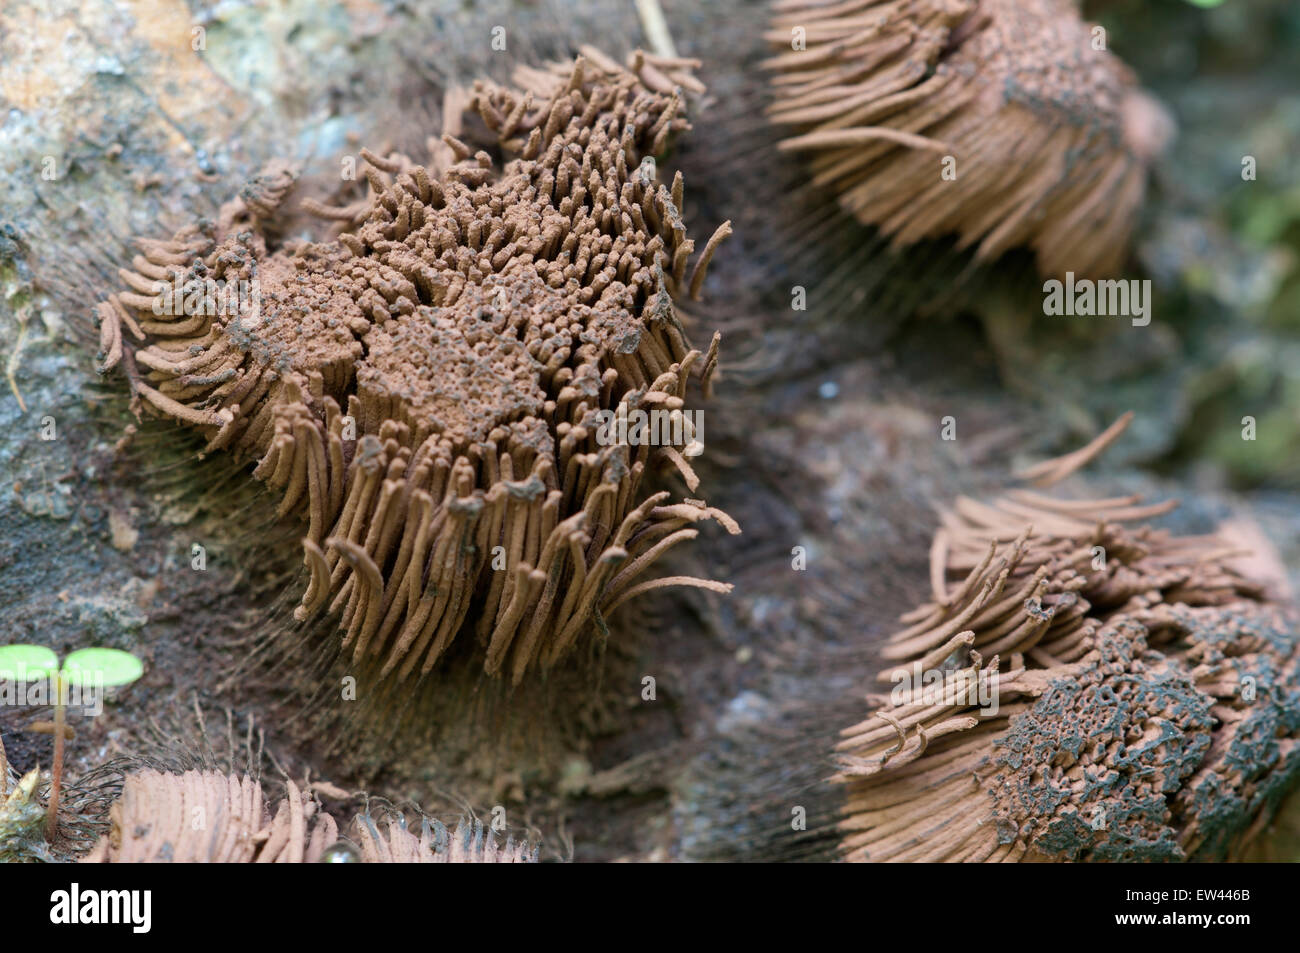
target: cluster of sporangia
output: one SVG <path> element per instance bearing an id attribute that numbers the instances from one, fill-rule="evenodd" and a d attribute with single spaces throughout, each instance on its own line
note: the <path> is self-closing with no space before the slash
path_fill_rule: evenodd
<path id="1" fill-rule="evenodd" d="M 355 816 L 349 838 L 343 840 L 333 817 L 321 809 L 318 801 L 288 780 L 286 795 L 271 813 L 259 782 L 248 776 L 209 770 L 191 770 L 178 775 L 149 769 L 127 775 L 121 796 L 110 809 L 111 829 L 82 861 L 86 863 L 299 863 L 330 862 L 401 863 L 526 863 L 537 861 L 537 848 L 509 837 L 502 845 L 477 821 L 462 821 L 453 834 L 435 819 L 423 819 L 420 837 L 409 831 L 400 817 L 389 817 L 387 838 L 381 836 L 368 812 Z"/>
<path id="2" fill-rule="evenodd" d="M 1108 274 L 1118 271 L 1144 191 L 1148 166 L 1169 139 L 1172 125 L 1160 106 L 1137 87 L 1131 71 L 1106 49 L 1105 35 L 1081 20 L 1074 0 L 852 0 L 828 5 L 815 0 L 782 0 L 767 39 L 785 51 L 766 63 L 774 71 L 772 120 L 801 131 L 780 147 L 810 153 L 815 182 L 833 189 L 845 210 L 892 236 L 897 246 L 955 233 L 960 247 L 975 246 L 980 259 L 992 259 L 1013 246 L 1033 247 L 1043 274 Z"/>
<path id="3" fill-rule="evenodd" d="M 187 227 L 169 241 L 145 241 L 123 280 L 132 288 L 99 305 L 105 370 L 123 364 L 137 398 L 151 409 L 200 429 L 210 451 L 225 448 L 258 461 L 253 475 L 284 492 L 281 512 L 306 514 L 305 562 L 311 577 L 297 614 L 302 620 L 323 609 L 340 612 L 344 651 L 399 679 L 428 672 L 461 632 L 478 637 L 489 675 L 507 671 L 516 683 L 531 667 L 550 666 L 574 646 L 597 614 L 657 584 L 730 588 L 690 576 L 635 582 L 669 548 L 698 534 L 693 524 L 711 517 L 737 533 L 735 522 L 696 499 L 670 503 L 667 491 L 646 495 L 642 481 L 659 459 L 678 469 L 693 492 L 698 481 L 683 454 L 693 434 L 683 410 L 692 371 L 707 385 L 716 363 L 717 337 L 706 355 L 689 347 L 673 301 L 698 294 L 710 256 L 731 229 L 724 224 L 696 257 L 682 218 L 682 179 L 660 184 L 653 159 L 686 124 L 681 84 L 695 88 L 690 62 L 633 54 L 626 69 L 592 49 L 574 62 L 516 74 L 517 90 L 479 82 L 468 99 L 509 158 L 502 170 L 449 134 L 442 140 L 453 161 L 441 172 L 363 151 L 371 197 L 363 205 L 337 209 L 304 204 L 342 224 L 338 240 L 268 250 L 262 228 L 294 181 L 282 165 L 271 169 L 211 224 Z M 666 411 L 686 436 L 681 447 L 598 439 L 597 411 Z M 250 308 L 180 308 L 156 284 L 256 289 Z"/>
<path id="4" fill-rule="evenodd" d="M 681 89 L 699 90 L 690 62 L 634 54 L 626 69 L 589 48 L 574 63 L 516 74 L 517 90 L 480 83 L 462 100 L 498 138 L 505 168 L 446 134 L 434 170 L 366 152 L 369 197 L 345 208 L 303 205 L 337 223 L 337 241 L 268 250 L 263 229 L 295 182 L 287 165 L 272 166 L 213 222 L 141 246 L 122 292 L 99 306 L 105 370 L 122 364 L 138 400 L 256 463 L 255 476 L 283 492 L 282 513 L 305 513 L 308 586 L 297 615 L 340 612 L 344 652 L 398 678 L 427 673 L 462 631 L 478 637 L 488 674 L 550 666 L 575 645 L 596 615 L 655 585 L 729 586 L 687 577 L 634 582 L 703 518 L 738 527 L 702 502 L 642 492 L 643 477 L 658 458 L 677 468 L 693 492 L 698 480 L 678 447 L 597 441 L 599 410 L 666 410 L 695 444 L 683 411 L 691 371 L 707 386 L 717 358 L 688 346 L 673 300 L 697 295 L 724 224 L 696 257 L 681 216 L 682 179 L 660 185 L 652 159 L 686 123 Z M 844 732 L 839 779 L 849 785 L 843 849 L 851 860 L 1169 859 L 1228 856 L 1255 833 L 1300 770 L 1300 662 L 1289 622 L 1228 565 L 1232 554 L 1218 537 L 1178 537 L 1139 524 L 1173 505 L 1141 506 L 1136 497 L 1072 502 L 1018 490 L 988 505 L 963 498 L 943 518 L 931 554 L 934 600 L 908 615 L 884 651 L 896 690 L 866 721 Z M 784 148 L 813 151 L 816 182 L 834 187 L 847 210 L 903 243 L 954 233 L 983 259 L 1025 243 L 1045 273 L 1114 271 L 1143 193 L 1146 166 L 1167 137 L 1168 122 L 1065 0 L 857 0 L 831 5 L 785 0 L 770 38 L 783 47 L 802 29 L 806 45 L 775 57 L 773 120 L 801 128 Z M 327 854 L 338 828 L 293 787 L 273 818 L 249 779 L 196 773 L 131 777 L 95 859 L 311 860 Z M 382 838 L 367 817 L 356 832 L 365 859 L 526 858 L 524 848 L 426 827 L 420 839 L 397 824 Z M 251 308 L 181 307 L 157 286 L 255 288 Z M 1071 474 L 1121 432 L 1125 419 L 1084 450 L 1028 474 L 1046 485 Z M 222 821 L 208 833 L 190 833 L 183 809 L 197 804 Z"/>
<path id="5" fill-rule="evenodd" d="M 1294 622 L 1228 565 L 1240 552 L 1218 536 L 1181 537 L 1137 523 L 1173 510 L 1176 501 L 1143 507 L 1137 497 L 1070 501 L 1023 490 L 986 504 L 962 497 L 944 514 L 931 551 L 932 600 L 902 618 L 907 627 L 887 641 L 880 681 L 894 686 L 869 719 L 841 733 L 839 781 L 848 784 L 843 846 L 849 860 L 1014 861 L 1023 859 L 1166 860 L 1231 857 L 1261 829 L 1300 773 L 1300 657 Z M 1023 475 L 1047 486 L 1073 472 L 1123 431 L 1127 416 L 1082 451 L 1034 467 Z"/>

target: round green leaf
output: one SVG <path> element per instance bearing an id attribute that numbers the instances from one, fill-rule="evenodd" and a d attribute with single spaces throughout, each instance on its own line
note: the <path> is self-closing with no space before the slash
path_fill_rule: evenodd
<path id="1" fill-rule="evenodd" d="M 50 677 L 59 669 L 57 655 L 48 647 L 26 644 L 13 644 L 0 647 L 0 680 L 17 681 L 34 681 Z"/>
<path id="2" fill-rule="evenodd" d="M 63 675 L 68 684 L 115 686 L 127 685 L 143 675 L 143 666 L 139 659 L 126 652 L 109 648 L 87 648 L 72 652 L 64 662 Z"/>

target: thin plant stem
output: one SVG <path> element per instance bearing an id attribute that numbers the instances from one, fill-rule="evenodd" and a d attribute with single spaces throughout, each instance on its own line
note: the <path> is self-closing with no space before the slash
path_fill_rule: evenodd
<path id="1" fill-rule="evenodd" d="M 54 743 L 50 793 L 47 812 L 46 840 L 52 841 L 57 828 L 58 809 L 61 790 L 64 758 L 65 720 L 63 680 L 60 674 L 54 674 L 53 679 L 55 692 L 54 709 Z"/>

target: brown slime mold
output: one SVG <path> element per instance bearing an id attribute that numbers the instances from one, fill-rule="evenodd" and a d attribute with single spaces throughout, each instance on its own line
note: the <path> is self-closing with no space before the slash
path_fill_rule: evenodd
<path id="1" fill-rule="evenodd" d="M 785 50 L 765 64 L 774 71 L 771 120 L 800 130 L 780 148 L 809 153 L 815 182 L 835 190 L 845 211 L 891 235 L 896 247 L 955 233 L 960 248 L 975 245 L 977 258 L 987 261 L 1020 244 L 1032 247 L 1044 275 L 1106 275 L 1119 270 L 1144 192 L 1148 165 L 1170 137 L 1173 126 L 1161 107 L 1138 88 L 1128 67 L 1101 46 L 1071 0 L 846 0 L 836 3 L 782 0 L 767 39 Z M 793 48 L 800 29 L 807 48 Z"/>
<path id="2" fill-rule="evenodd" d="M 246 775 L 207 770 L 173 773 L 147 769 L 127 775 L 120 798 L 109 809 L 111 829 L 81 861 L 87 863 L 313 863 L 332 860 L 339 853 L 361 863 L 528 863 L 537 861 L 537 848 L 509 837 L 502 844 L 478 821 L 462 820 L 453 833 L 436 820 L 423 818 L 419 837 L 409 831 L 400 815 L 389 816 L 387 837 L 381 836 L 368 812 L 353 819 L 353 846 L 339 850 L 339 826 L 311 795 L 302 793 L 292 781 L 287 781 L 287 794 L 271 813 L 258 781 Z"/>
<path id="3" fill-rule="evenodd" d="M 428 673 L 461 633 L 478 639 L 485 671 L 520 681 L 529 669 L 551 666 L 577 644 L 595 618 L 642 591 L 670 584 L 729 591 L 729 586 L 691 576 L 639 581 L 663 552 L 698 535 L 697 522 L 714 519 L 735 534 L 736 523 L 701 501 L 645 491 L 646 474 L 661 461 L 679 472 L 692 492 L 699 482 L 685 455 L 700 446 L 684 412 L 691 373 L 707 388 L 717 362 L 717 335 L 706 353 L 690 347 L 674 301 L 698 295 L 712 251 L 731 229 L 724 223 L 697 256 L 682 219 L 683 179 L 660 184 L 652 157 L 687 127 L 683 88 L 697 89 L 690 62 L 633 54 L 626 69 L 593 49 L 568 64 L 518 71 L 516 90 L 480 82 L 463 100 L 484 121 L 509 159 L 498 173 L 490 156 L 447 134 L 441 142 L 451 162 L 440 175 L 399 156 L 364 152 L 369 199 L 344 209 L 303 203 L 340 226 L 338 241 L 268 250 L 264 226 L 292 184 L 292 170 L 275 165 L 225 208 L 216 223 L 186 227 L 169 241 L 142 240 L 122 291 L 99 306 L 104 371 L 122 365 L 141 406 L 199 429 L 209 445 L 258 461 L 253 476 L 284 493 L 279 512 L 304 514 L 309 527 L 302 546 L 309 579 L 297 616 L 339 612 L 343 652 L 398 680 Z M 599 439 L 599 411 L 662 411 L 683 446 Z M 176 285 L 220 291 L 210 302 L 166 290 Z"/>
<path id="4" fill-rule="evenodd" d="M 1229 566 L 1239 551 L 1216 535 L 1181 537 L 1141 524 L 1174 508 L 1176 501 L 1143 506 L 1137 497 L 1071 501 L 1017 489 L 988 504 L 962 497 L 944 514 L 931 551 L 932 600 L 902 618 L 906 627 L 885 644 L 879 681 L 896 685 L 868 719 L 842 732 L 837 780 L 847 786 L 841 850 L 853 861 L 1185 860 L 1235 857 L 1267 822 L 1300 773 L 1300 665 L 1295 619 Z M 1129 414 L 1083 450 L 1032 468 L 1021 475 L 1050 485 L 1084 464 L 1124 430 Z"/>

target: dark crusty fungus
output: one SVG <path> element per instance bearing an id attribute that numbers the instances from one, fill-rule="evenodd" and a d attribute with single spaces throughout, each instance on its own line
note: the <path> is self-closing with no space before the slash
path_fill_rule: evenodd
<path id="1" fill-rule="evenodd" d="M 1071 0 L 781 0 L 768 39 L 785 50 L 767 62 L 774 71 L 772 120 L 799 130 L 781 148 L 809 153 L 815 181 L 834 190 L 842 206 L 863 222 L 879 226 L 899 246 L 955 233 L 961 247 L 975 245 L 979 259 L 992 259 L 1013 246 L 1031 246 L 1043 274 L 1105 275 L 1119 269 L 1144 191 L 1148 165 L 1169 139 L 1172 125 L 1161 108 L 1137 87 L 1129 69 L 1099 43 Z M 804 31 L 805 48 L 792 47 L 796 29 Z"/>
<path id="2" fill-rule="evenodd" d="M 1235 548 L 1216 536 L 1183 537 L 1140 524 L 1173 508 L 1175 502 L 1145 506 L 1135 497 L 1070 501 L 1018 489 L 988 504 L 962 497 L 944 514 L 931 551 L 933 600 L 902 618 L 907 627 L 887 642 L 881 681 L 895 684 L 868 719 L 842 732 L 837 780 L 848 786 L 841 847 L 850 861 L 1148 860 L 1217 859 L 1239 855 L 1300 778 L 1300 621 L 1230 567 Z M 1123 429 L 1127 416 L 1085 450 L 1033 468 L 1024 475 L 1051 483 L 1078 468 Z"/>
<path id="3" fill-rule="evenodd" d="M 694 492 L 691 426 L 681 447 L 599 438 L 599 411 L 657 410 L 678 424 L 692 372 L 707 386 L 717 361 L 717 336 L 706 354 L 690 348 L 674 301 L 698 293 L 711 252 L 730 229 L 725 223 L 697 256 L 682 219 L 682 178 L 661 185 L 653 158 L 686 123 L 682 87 L 696 87 L 687 62 L 636 53 L 625 69 L 593 49 L 571 63 L 519 72 L 517 90 L 480 82 L 464 99 L 497 138 L 508 160 L 499 172 L 488 154 L 445 134 L 448 165 L 440 175 L 399 156 L 364 153 L 369 198 L 344 209 L 304 203 L 343 228 L 336 241 L 268 249 L 262 223 L 285 197 L 290 171 L 271 168 L 211 224 L 186 228 L 169 241 L 148 241 L 122 277 L 130 289 L 99 305 L 104 370 L 122 364 L 142 405 L 200 429 L 209 445 L 258 461 L 253 475 L 284 493 L 280 512 L 305 514 L 309 530 L 303 544 L 309 580 L 297 617 L 339 611 L 345 652 L 397 679 L 428 672 L 462 631 L 478 637 L 486 671 L 519 681 L 529 668 L 551 665 L 575 645 L 595 615 L 654 585 L 729 586 L 689 577 L 637 582 L 666 550 L 697 535 L 694 524 L 711 518 L 738 533 L 731 519 L 697 499 L 670 503 L 668 492 L 646 493 L 643 478 L 660 461 L 677 469 Z"/>

